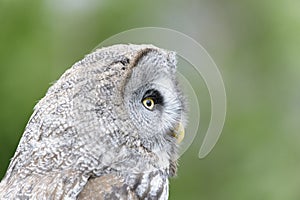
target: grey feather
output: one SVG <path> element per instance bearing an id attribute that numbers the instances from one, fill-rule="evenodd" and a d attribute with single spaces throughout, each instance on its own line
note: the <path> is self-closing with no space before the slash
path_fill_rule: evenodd
<path id="1" fill-rule="evenodd" d="M 0 199 L 168 199 L 168 178 L 176 174 L 178 144 L 172 134 L 175 128 L 185 115 L 185 101 L 176 79 L 176 60 L 175 53 L 164 50 L 151 45 L 114 45 L 114 46 L 98 49 L 75 64 L 63 74 L 59 80 L 49 88 L 46 94 L 35 107 L 34 111 L 26 127 L 14 156 L 3 179 L 0 184 Z M 163 102 L 150 112 L 142 103 L 143 95 L 150 90 L 158 90 L 162 96 Z"/>

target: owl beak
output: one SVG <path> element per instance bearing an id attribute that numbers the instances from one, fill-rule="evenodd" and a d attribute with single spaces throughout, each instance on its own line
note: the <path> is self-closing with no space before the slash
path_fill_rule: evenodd
<path id="1" fill-rule="evenodd" d="M 180 142 L 181 144 L 182 139 L 183 141 L 184 135 L 185 133 L 184 128 L 182 124 L 183 123 L 179 123 L 177 127 L 174 131 L 173 134 L 173 138 L 174 136 L 177 140 L 178 145 Z"/>

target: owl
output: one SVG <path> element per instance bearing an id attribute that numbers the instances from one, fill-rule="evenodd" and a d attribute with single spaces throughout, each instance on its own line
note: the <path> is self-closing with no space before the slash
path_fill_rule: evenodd
<path id="1" fill-rule="evenodd" d="M 152 45 L 126 45 L 120 44 L 98 49 L 76 63 L 61 76 L 48 90 L 45 96 L 36 105 L 9 166 L 5 176 L 0 184 L 0 199 L 120 199 L 169 199 L 168 179 L 176 174 L 179 144 L 183 137 L 186 120 L 186 101 L 176 76 L 176 53 L 161 49 Z"/>

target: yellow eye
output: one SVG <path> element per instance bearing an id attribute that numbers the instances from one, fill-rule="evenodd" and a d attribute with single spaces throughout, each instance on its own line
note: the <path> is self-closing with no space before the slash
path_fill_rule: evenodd
<path id="1" fill-rule="evenodd" d="M 148 98 L 143 99 L 143 101 L 142 102 L 145 107 L 150 110 L 153 110 L 155 103 L 154 105 L 154 100 L 153 99 L 148 97 Z"/>

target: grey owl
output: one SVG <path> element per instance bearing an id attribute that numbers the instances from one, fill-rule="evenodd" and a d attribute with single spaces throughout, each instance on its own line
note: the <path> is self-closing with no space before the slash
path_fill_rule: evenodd
<path id="1" fill-rule="evenodd" d="M 176 77 L 176 53 L 161 49 L 151 45 L 114 45 L 109 47 L 98 49 L 75 64 L 63 74 L 57 82 L 50 87 L 45 96 L 37 104 L 24 132 L 4 178 L 0 184 L 0 199 L 164 199 L 168 199 L 168 178 L 175 175 L 177 168 L 177 163 L 179 143 L 184 134 L 186 103 Z"/>

